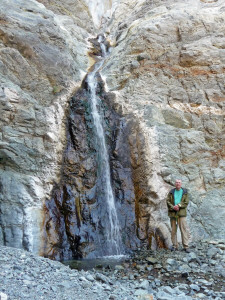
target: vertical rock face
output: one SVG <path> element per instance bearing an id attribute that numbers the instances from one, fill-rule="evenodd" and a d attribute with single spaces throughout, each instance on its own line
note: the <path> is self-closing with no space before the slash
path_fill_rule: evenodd
<path id="1" fill-rule="evenodd" d="M 114 8 L 118 1 L 114 0 L 94 0 L 96 1 L 90 0 L 85 0 L 89 8 L 94 23 L 97 28 L 101 27 L 103 24 L 107 22 L 107 20 L 111 18 L 114 10 Z"/>
<path id="2" fill-rule="evenodd" d="M 44 223 L 45 237 L 43 251 L 43 255 L 53 258 L 62 259 L 103 256 L 108 254 L 105 232 L 109 219 L 106 200 L 101 181 L 98 174 L 99 162 L 102 158 L 102 154 L 98 152 L 96 138 L 91 111 L 90 95 L 87 89 L 87 82 L 85 81 L 82 88 L 74 95 L 70 102 L 70 107 L 67 128 L 67 136 L 68 142 L 64 154 L 62 177 L 60 184 L 55 187 L 52 199 L 46 200 L 45 207 L 46 218 Z M 113 99 L 113 95 L 105 93 L 102 81 L 98 81 L 97 94 L 100 99 L 100 106 L 108 148 L 112 182 L 119 222 L 121 229 L 124 252 L 128 249 L 136 249 L 139 243 L 136 237 L 135 212 L 134 206 L 135 202 L 134 190 L 132 180 L 132 171 L 130 159 L 130 148 L 128 142 L 128 137 L 130 130 L 130 126 L 126 122 L 124 118 L 115 113 L 112 107 Z"/>
<path id="3" fill-rule="evenodd" d="M 145 191 L 140 199 L 145 199 L 144 206 L 140 200 L 140 211 L 143 211 L 141 222 L 146 218 L 148 226 L 157 228 L 160 223 L 163 228 L 166 221 L 167 215 L 165 200 L 166 193 L 173 184 L 175 178 L 182 178 L 184 186 L 189 189 L 191 202 L 189 206 L 189 216 L 193 238 L 212 235 L 218 237 L 224 237 L 224 228 L 216 220 L 223 220 L 225 211 L 224 182 L 225 175 L 224 162 L 224 102 L 225 98 L 224 81 L 224 44 L 223 37 L 225 14 L 225 9 L 223 1 L 153 1 L 121 1 L 115 12 L 113 23 L 111 27 L 111 39 L 115 39 L 115 46 L 105 67 L 103 73 L 110 91 L 117 91 L 117 101 L 124 115 L 132 114 L 140 121 L 142 134 L 146 137 L 142 148 L 144 158 L 140 163 L 140 169 L 147 169 L 144 180 L 140 179 Z M 148 168 L 145 167 L 149 160 Z"/>
<path id="4" fill-rule="evenodd" d="M 60 259 L 97 253 L 95 227 L 104 211 L 97 205 L 97 188 L 96 165 L 96 151 L 92 135 L 86 88 L 85 84 L 79 89 L 90 64 L 88 39 L 92 35 L 97 35 L 96 27 L 101 26 L 112 42 L 111 54 L 106 60 L 100 72 L 106 82 L 107 94 L 100 80 L 99 86 L 104 112 L 105 126 L 109 150 L 113 185 L 122 227 L 126 234 L 124 244 L 132 249 L 138 244 L 137 239 L 151 244 L 155 239 L 159 247 L 169 245 L 169 230 L 165 198 L 175 179 L 180 177 L 190 193 L 189 219 L 194 240 L 208 236 L 224 238 L 225 190 L 224 106 L 225 92 L 224 86 L 225 44 L 224 38 L 225 22 L 225 7 L 223 1 L 192 0 L 120 1 L 63 1 L 55 0 L 23 1 L 3 0 L 0 5 L 0 105 L 1 109 L 0 152 L 0 243 L 29 250 Z"/>
<path id="5" fill-rule="evenodd" d="M 88 59 L 86 55 L 87 47 L 85 39 L 92 30 L 88 27 L 84 29 L 76 24 L 77 16 L 58 15 L 47 9 L 43 4 L 32 1 L 1 1 L 0 8 L 1 17 L 0 42 L 0 102 L 1 112 L 0 121 L 1 125 L 0 136 L 0 244 L 22 248 L 32 251 L 39 252 L 42 238 L 41 233 L 43 210 L 43 201 L 51 195 L 54 182 L 59 179 L 63 151 L 65 142 L 65 113 L 68 100 L 80 84 L 81 80 L 81 72 L 85 72 L 88 65 Z"/>

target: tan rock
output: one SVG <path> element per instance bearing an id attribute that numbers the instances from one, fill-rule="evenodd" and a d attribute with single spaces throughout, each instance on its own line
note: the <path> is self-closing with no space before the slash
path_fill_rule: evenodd
<path id="1" fill-rule="evenodd" d="M 106 79 L 108 89 L 117 93 L 116 100 L 122 109 L 124 115 L 132 115 L 140 120 L 142 125 L 139 129 L 139 135 L 145 134 L 146 140 L 142 146 L 142 152 L 138 167 L 135 172 L 135 178 L 144 178 L 139 185 L 142 190 L 150 190 L 144 193 L 143 222 L 141 217 L 141 228 L 150 228 L 151 218 L 153 226 L 166 223 L 166 215 L 165 200 L 166 192 L 173 185 L 175 178 L 181 178 L 185 187 L 190 190 L 191 202 L 189 210 L 194 238 L 201 238 L 209 234 L 218 237 L 224 237 L 224 229 L 216 223 L 217 229 L 214 227 L 215 217 L 220 220 L 224 219 L 225 197 L 220 193 L 224 193 L 223 172 L 218 166 L 224 163 L 223 143 L 224 113 L 224 99 L 225 92 L 223 84 L 224 48 L 223 34 L 225 17 L 223 1 L 189 1 L 155 1 L 151 3 L 139 1 L 121 1 L 116 10 L 111 31 L 111 39 L 115 41 L 115 46 L 112 50 L 111 55 L 103 67 L 102 73 Z M 153 143 L 159 149 L 157 159 L 153 155 L 151 149 Z M 159 165 L 161 166 L 154 175 L 148 171 Z M 146 157 L 151 160 L 151 167 L 146 165 Z M 200 222 L 195 220 L 196 213 L 202 217 Z M 161 190 L 165 191 L 164 195 L 158 196 Z M 152 130 L 156 133 L 154 139 L 151 134 Z M 137 202 L 141 204 L 142 200 L 137 197 Z M 215 211 L 216 206 L 222 208 Z M 146 226 L 146 218 L 150 222 Z M 144 168 L 145 176 L 141 175 Z M 150 198 L 154 195 L 154 200 Z"/>
<path id="2" fill-rule="evenodd" d="M 83 10 L 83 17 L 86 21 L 86 26 L 81 21 L 79 14 L 85 4 L 77 4 L 78 11 L 72 15 L 66 9 L 71 3 L 67 2 L 58 6 L 57 3 L 50 5 L 48 10 L 43 4 L 33 1 L 21 1 L 17 3 L 10 1 L 2 1 L 1 6 L 0 53 L 1 70 L 0 75 L 1 138 L 0 143 L 1 168 L 0 175 L 2 188 L 1 193 L 1 210 L 3 215 L 1 219 L 2 232 L 0 242 L 10 246 L 23 247 L 31 251 L 38 252 L 40 248 L 43 211 L 43 201 L 50 196 L 54 181 L 59 180 L 62 156 L 65 143 L 65 116 L 68 100 L 80 84 L 89 64 L 87 55 L 88 47 L 86 40 L 92 31 L 93 26 L 89 19 L 88 9 Z M 54 7 L 55 14 L 49 9 Z"/>
<path id="3" fill-rule="evenodd" d="M 0 177 L 1 191 L 0 195 L 1 217 L 0 243 L 17 247 L 22 247 L 35 252 L 39 252 L 41 231 L 43 226 L 42 203 L 51 195 L 54 182 L 59 181 L 62 162 L 62 154 L 66 145 L 65 126 L 67 104 L 71 96 L 79 87 L 91 61 L 87 55 L 89 48 L 88 38 L 97 34 L 96 27 L 100 27 L 99 31 L 105 30 L 107 37 L 111 42 L 111 54 L 106 59 L 101 72 L 106 81 L 107 88 L 116 95 L 112 105 L 119 114 L 123 116 L 130 125 L 131 131 L 129 138 L 135 195 L 135 209 L 139 239 L 150 241 L 153 237 L 160 247 L 169 245 L 169 230 L 165 198 L 175 179 L 179 177 L 190 192 L 191 200 L 189 211 L 189 218 L 194 239 L 211 236 L 217 238 L 224 238 L 225 197 L 224 182 L 225 163 L 224 132 L 224 107 L 225 91 L 224 84 L 225 42 L 224 38 L 225 24 L 225 9 L 223 0 L 214 1 L 178 0 L 139 1 L 135 0 L 107 1 L 59 1 L 35 0 L 15 2 L 10 0 L 1 2 L 0 57 L 0 105 L 1 111 L 0 154 L 1 162 Z M 87 158 L 80 173 L 90 170 L 90 162 Z M 77 162 L 78 158 L 75 152 L 70 158 L 72 162 Z M 81 189 L 80 180 L 75 180 L 77 186 Z M 52 232 L 52 240 L 57 239 Z"/>

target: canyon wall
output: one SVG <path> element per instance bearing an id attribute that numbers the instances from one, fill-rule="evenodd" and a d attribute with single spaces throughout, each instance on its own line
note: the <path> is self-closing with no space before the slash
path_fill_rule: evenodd
<path id="1" fill-rule="evenodd" d="M 223 1 L 161 1 L 121 1 L 115 12 L 113 21 L 108 30 L 110 38 L 115 45 L 103 71 L 109 91 L 115 91 L 117 96 L 116 102 L 123 115 L 134 118 L 140 122 L 140 134 L 144 135 L 145 142 L 142 150 L 146 153 L 135 172 L 139 178 L 139 182 L 143 185 L 142 171 L 145 175 L 146 183 L 142 189 L 143 193 L 139 202 L 142 222 L 147 215 L 148 226 L 155 227 L 155 214 L 158 221 L 166 222 L 167 215 L 165 201 L 166 192 L 174 184 L 175 178 L 181 178 L 185 187 L 190 191 L 189 219 L 192 235 L 194 239 L 211 236 L 218 237 L 224 237 L 224 227 L 219 225 L 225 216 L 224 182 L 225 178 L 224 111 L 225 91 L 224 84 L 225 42 L 223 34 L 225 27 L 225 7 Z"/>
<path id="2" fill-rule="evenodd" d="M 0 5 L 1 12 L 0 29 L 0 58 L 1 72 L 0 77 L 1 87 L 0 91 L 1 119 L 1 143 L 0 149 L 1 165 L 0 174 L 1 192 L 0 201 L 1 221 L 0 238 L 1 244 L 22 248 L 39 253 L 42 238 L 43 216 L 43 202 L 51 196 L 54 183 L 59 180 L 62 160 L 62 153 L 66 144 L 65 129 L 65 116 L 67 109 L 68 100 L 80 85 L 89 63 L 87 55 L 88 45 L 86 40 L 93 30 L 91 19 L 86 5 L 79 3 L 70 10 L 71 15 L 67 14 L 69 2 L 62 6 L 56 3 L 45 7 L 42 3 L 35 1 L 3 1 Z"/>
<path id="3" fill-rule="evenodd" d="M 77 1 L 67 0 L 63 2 L 55 0 L 7 1 L 3 0 L 0 5 L 0 104 L 1 108 L 0 155 L 0 244 L 26 249 L 38 253 L 43 253 L 43 241 L 46 237 L 45 225 L 48 219 L 46 204 L 54 195 L 54 189 L 63 179 L 63 155 L 68 146 L 67 119 L 72 96 L 78 93 L 89 67 L 93 64 L 93 59 L 87 55 L 91 48 L 88 39 L 103 31 L 113 47 L 100 72 L 105 81 L 107 91 L 115 96 L 109 98 L 112 113 L 123 119 L 128 129 L 124 138 L 129 145 L 128 160 L 132 170 L 132 183 L 128 180 L 129 184 L 131 205 L 135 212 L 138 238 L 149 245 L 156 240 L 159 246 L 169 246 L 169 228 L 165 199 L 176 178 L 182 178 L 184 186 L 190 191 L 189 220 L 193 239 L 207 237 L 224 238 L 225 198 L 225 187 L 224 105 L 225 97 L 224 76 L 225 62 L 225 6 L 222 0 L 214 1 L 201 0 L 172 1 L 168 0 L 144 1 Z M 81 124 L 75 123 L 75 130 L 77 125 L 79 143 L 83 142 L 83 133 L 79 128 Z M 123 147 L 122 141 L 117 147 Z M 88 165 L 94 166 L 92 160 Z"/>

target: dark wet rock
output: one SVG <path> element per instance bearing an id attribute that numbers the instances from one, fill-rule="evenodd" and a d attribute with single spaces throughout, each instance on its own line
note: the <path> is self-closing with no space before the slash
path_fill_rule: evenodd
<path id="1" fill-rule="evenodd" d="M 44 228 L 46 232 L 43 255 L 52 258 L 61 260 L 66 259 L 86 257 L 93 257 L 113 254 L 108 252 L 107 245 L 105 241 L 105 229 L 108 223 L 108 216 L 107 205 L 105 205 L 104 184 L 101 177 L 98 173 L 101 157 L 98 151 L 98 142 L 96 141 L 90 102 L 86 78 L 83 83 L 83 87 L 71 98 L 67 124 L 67 144 L 64 152 L 63 167 L 61 178 L 61 182 L 54 187 L 52 198 L 46 200 L 44 209 L 45 213 L 45 217 Z M 136 249 L 140 243 L 136 235 L 135 206 L 135 200 L 134 185 L 132 179 L 132 170 L 130 154 L 130 146 L 128 142 L 128 138 L 131 129 L 131 125 L 113 109 L 111 101 L 112 95 L 104 91 L 104 83 L 98 74 L 98 82 L 97 91 L 99 99 L 99 105 L 102 116 L 108 150 L 112 184 L 115 197 L 115 204 L 121 229 L 123 243 L 121 251 L 124 252 L 132 249 Z"/>

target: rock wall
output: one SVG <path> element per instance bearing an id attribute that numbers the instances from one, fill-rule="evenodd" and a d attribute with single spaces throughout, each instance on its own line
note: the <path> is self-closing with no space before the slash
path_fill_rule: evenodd
<path id="1" fill-rule="evenodd" d="M 145 180 L 140 179 L 144 187 L 144 193 L 143 197 L 145 204 L 142 208 L 142 221 L 146 218 L 149 229 L 160 226 L 164 227 L 167 217 L 165 202 L 166 193 L 173 186 L 175 178 L 182 178 L 184 186 L 188 188 L 190 193 L 189 219 L 193 238 L 198 239 L 204 236 L 224 237 L 224 228 L 221 222 L 225 216 L 224 177 L 225 179 L 224 110 L 225 93 L 224 84 L 224 65 L 225 51 L 223 34 L 224 30 L 225 8 L 223 1 L 165 1 L 121 1 L 115 12 L 112 24 L 108 30 L 110 39 L 114 41 L 115 45 L 102 73 L 106 79 L 109 91 L 116 91 L 118 105 L 124 116 L 132 114 L 134 118 L 140 122 L 141 131 L 145 138 L 141 143 L 143 152 L 139 170 L 144 169 Z"/>
<path id="2" fill-rule="evenodd" d="M 99 160 L 103 158 L 97 149 L 98 145 L 94 128 L 91 110 L 91 102 L 86 79 L 85 79 L 82 86 L 72 98 L 70 102 L 70 107 L 67 125 L 67 144 L 63 156 L 63 166 L 60 184 L 54 187 L 53 197 L 45 201 L 45 210 L 46 214 L 44 226 L 44 239 L 42 255 L 52 258 L 62 260 L 74 258 L 89 257 L 87 258 L 109 255 L 107 247 L 105 229 L 109 220 L 107 203 L 102 179 L 98 176 L 100 165 Z M 140 243 L 136 236 L 135 211 L 135 197 L 132 179 L 132 170 L 130 158 L 130 149 L 128 141 L 128 136 L 130 132 L 130 124 L 122 117 L 113 111 L 112 106 L 114 95 L 105 93 L 103 81 L 99 78 L 97 93 L 100 100 L 99 104 L 106 136 L 114 195 L 124 248 L 123 251 L 137 248 Z"/>
<path id="3" fill-rule="evenodd" d="M 0 197 L 0 243 L 7 245 L 26 249 L 31 251 L 38 252 L 40 248 L 43 217 L 43 203 L 46 198 L 50 198 L 54 182 L 59 180 L 62 157 L 62 153 L 66 143 L 65 134 L 65 116 L 68 100 L 80 84 L 89 64 L 87 55 L 88 45 L 85 39 L 92 33 L 90 17 L 83 9 L 74 12 L 72 16 L 64 14 L 69 3 L 60 4 L 60 6 L 54 5 L 54 12 L 40 3 L 32 1 L 1 1 L 0 8 L 1 17 L 0 22 L 0 87 L 1 124 L 0 141 L 0 184 L 1 188 Z M 82 23 L 80 14 L 81 10 L 88 26 Z"/>
<path id="4" fill-rule="evenodd" d="M 43 252 L 43 243 L 46 237 L 44 228 L 46 213 L 44 204 L 52 199 L 56 186 L 62 184 L 62 158 L 67 146 L 66 120 L 69 113 L 68 103 L 80 86 L 89 66 L 93 63 L 87 54 L 89 47 L 88 38 L 95 35 L 100 31 L 105 31 L 113 47 L 101 71 L 108 91 L 114 93 L 111 106 L 119 118 L 123 118 L 129 129 L 128 140 L 133 182 L 129 188 L 133 188 L 134 196 L 132 204 L 135 208 L 138 239 L 151 244 L 155 238 L 159 246 L 169 245 L 169 231 L 165 198 L 176 177 L 183 179 L 183 184 L 190 192 L 189 220 L 193 238 L 197 239 L 210 236 L 219 238 L 224 237 L 225 198 L 224 181 L 225 176 L 224 111 L 225 90 L 224 85 L 225 31 L 225 7 L 223 1 L 194 0 L 116 1 L 104 1 L 100 14 L 91 15 L 92 1 L 54 1 L 38 0 L 22 1 L 3 0 L 0 5 L 0 85 L 1 125 L 0 136 L 0 243 L 37 252 Z M 102 25 L 101 29 L 95 29 L 96 25 Z M 104 18 L 100 20 L 96 16 L 101 17 L 105 13 Z"/>

